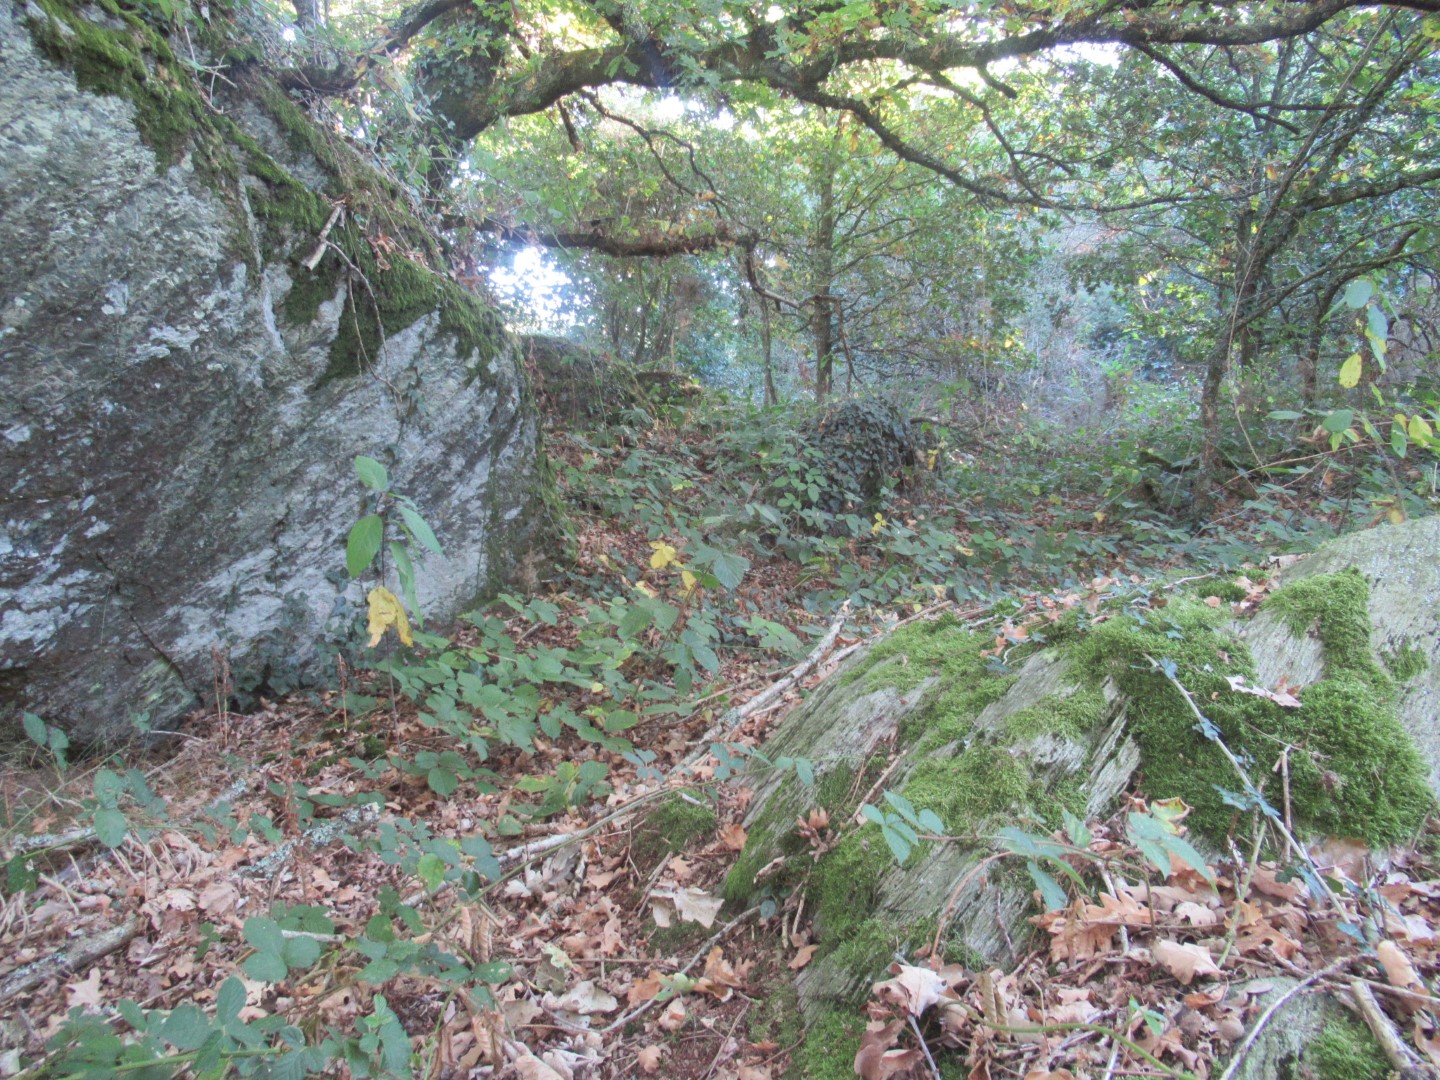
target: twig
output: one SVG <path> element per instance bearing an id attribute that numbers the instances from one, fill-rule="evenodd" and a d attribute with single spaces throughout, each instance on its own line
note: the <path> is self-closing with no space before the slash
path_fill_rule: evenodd
<path id="1" fill-rule="evenodd" d="M 319 234 L 315 250 L 301 264 L 313 272 L 318 265 L 328 247 L 327 238 L 344 211 L 344 204 L 340 203 L 335 206 L 327 222 Z"/>
<path id="2" fill-rule="evenodd" d="M 1351 956 L 1337 961 L 1325 968 L 1311 974 L 1280 995 L 1262 1014 L 1235 1052 L 1219 1080 L 1233 1080 L 1248 1053 L 1269 1021 L 1289 1000 L 1310 986 L 1344 968 L 1359 957 Z"/>
<path id="3" fill-rule="evenodd" d="M 941 1080 L 941 1074 L 924 1038 L 914 1014 L 906 1014 L 910 1026 L 919 1043 L 932 1075 L 937 1080 Z"/>
<path id="4" fill-rule="evenodd" d="M 669 771 L 674 776 L 698 763 L 709 751 L 710 742 L 720 737 L 728 738 L 744 720 L 776 700 L 816 669 L 832 648 L 849 614 L 849 600 L 841 605 L 839 613 L 823 638 L 811 653 L 786 676 L 743 704 L 727 711 L 713 724 L 698 741 L 697 749 Z"/>
<path id="5" fill-rule="evenodd" d="M 756 906 L 747 910 L 725 925 L 705 942 L 700 949 L 676 974 L 681 976 L 685 975 L 708 954 L 711 948 L 739 924 L 758 913 L 760 909 Z M 648 1011 L 658 1001 L 658 995 L 641 1004 L 604 1028 L 596 1029 L 596 1034 L 604 1035 L 620 1029 Z M 561 1025 L 574 1030 L 581 1030 L 565 1024 Z"/>
<path id="6" fill-rule="evenodd" d="M 7 844 L 14 855 L 44 849 L 58 850 L 96 839 L 94 828 L 87 826 L 79 826 L 57 833 L 49 833 L 17 837 Z"/>
<path id="7" fill-rule="evenodd" d="M 104 957 L 128 944 L 137 935 L 140 925 L 139 920 L 132 917 L 120 925 L 83 939 L 62 952 L 53 954 L 17 969 L 0 981 L 0 1001 L 5 1001 L 31 989 L 49 977 L 73 972 Z"/>

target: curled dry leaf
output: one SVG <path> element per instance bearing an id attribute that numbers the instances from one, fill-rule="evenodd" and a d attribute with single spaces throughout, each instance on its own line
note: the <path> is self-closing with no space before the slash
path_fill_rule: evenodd
<path id="1" fill-rule="evenodd" d="M 666 1031 L 673 1032 L 679 1029 L 684 1023 L 686 1016 L 686 1009 L 682 1000 L 674 997 L 666 1006 L 658 1020 L 659 1026 Z"/>
<path id="2" fill-rule="evenodd" d="M 901 1031 L 905 1026 L 905 1020 L 896 1020 L 889 1023 L 871 1022 L 861 1038 L 861 1044 L 854 1061 L 854 1072 L 865 1080 L 884 1080 L 910 1068 L 919 1063 L 920 1057 L 918 1050 L 901 1050 L 894 1048 Z"/>
<path id="3" fill-rule="evenodd" d="M 1152 956 L 1184 985 L 1188 986 L 1197 976 L 1211 976 L 1220 974 L 1220 970 L 1215 964 L 1208 950 L 1197 944 L 1185 944 L 1169 941 L 1159 941 L 1152 946 Z"/>
<path id="4" fill-rule="evenodd" d="M 726 849 L 737 852 L 742 850 L 746 842 L 747 836 L 746 830 L 737 823 L 732 823 L 719 828 L 719 838 Z"/>
<path id="5" fill-rule="evenodd" d="M 891 964 L 889 971 L 894 977 L 874 985 L 872 993 L 881 1000 L 904 1008 L 912 1015 L 918 1017 L 942 999 L 948 992 L 946 981 L 931 969 L 898 964 Z"/>
<path id="6" fill-rule="evenodd" d="M 644 1073 L 653 1074 L 659 1070 L 662 1053 L 662 1047 L 655 1045 L 649 1045 L 640 1050 L 636 1056 L 637 1063 Z"/>

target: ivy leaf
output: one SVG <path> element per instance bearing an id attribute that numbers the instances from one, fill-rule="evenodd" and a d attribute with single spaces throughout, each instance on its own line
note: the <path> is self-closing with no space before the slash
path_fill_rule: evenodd
<path id="1" fill-rule="evenodd" d="M 378 514 L 370 514 L 359 519 L 352 527 L 347 538 L 346 553 L 347 570 L 352 578 L 360 576 L 369 566 L 380 550 L 383 538 L 383 521 Z"/>

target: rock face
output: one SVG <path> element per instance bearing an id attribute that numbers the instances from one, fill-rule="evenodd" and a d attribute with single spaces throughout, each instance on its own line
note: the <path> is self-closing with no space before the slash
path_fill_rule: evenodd
<path id="1" fill-rule="evenodd" d="M 1019 858 L 997 855 L 996 832 L 1007 825 L 1044 836 L 1061 827 L 1064 813 L 1102 820 L 1132 785 L 1152 799 L 1181 798 L 1194 809 L 1188 822 L 1198 843 L 1222 846 L 1236 813 L 1226 794 L 1244 788 L 1228 758 L 1199 732 L 1192 708 L 1165 673 L 1172 672 L 1273 805 L 1285 807 L 1302 836 L 1360 837 L 1375 848 L 1411 841 L 1432 809 L 1440 759 L 1433 726 L 1440 683 L 1440 517 L 1343 537 L 1284 572 L 1254 618 L 1238 618 L 1219 596 L 1244 597 L 1246 590 L 1231 582 L 1211 582 L 1212 597 L 1167 593 L 1164 602 L 1133 610 L 1118 596 L 1095 618 L 1076 607 L 1043 627 L 1046 645 L 1030 642 L 995 655 L 995 637 L 943 620 L 906 626 L 853 657 L 787 718 L 763 750 L 767 760 L 806 759 L 815 776 L 811 787 L 794 771 L 754 768 L 745 849 L 726 882 L 727 900 L 741 906 L 803 889 L 820 948 L 796 979 L 800 1005 L 811 1023 L 836 1007 L 853 1009 L 894 957 L 939 943 L 949 961 L 1008 967 L 1023 947 L 1034 887 Z M 894 793 L 943 822 L 947 844 L 918 843 L 902 864 L 875 823 L 850 827 L 862 802 L 886 810 L 882 792 Z M 1301 704 L 1295 709 L 1234 689 L 1229 680 L 1239 675 L 1247 686 L 1276 689 L 1283 679 Z M 794 826 L 817 807 L 829 818 L 831 839 L 817 849 Z M 1289 764 L 1283 791 L 1274 769 L 1278 747 Z"/>
<path id="2" fill-rule="evenodd" d="M 215 685 L 217 656 L 229 666 L 235 686 L 283 688 L 318 672 L 317 645 L 336 610 L 362 593 L 343 578 L 345 532 L 364 510 L 351 462 L 358 453 L 379 458 L 439 535 L 446 554 L 426 558 L 417 575 L 425 615 L 449 616 L 496 586 L 537 521 L 536 427 L 513 346 L 492 314 L 432 267 L 444 265 L 400 194 L 260 75 L 232 68 L 227 100 L 205 103 L 161 33 L 120 7 L 33 2 L 0 11 L 0 290 L 0 714 L 19 706 L 88 737 L 123 734 L 136 716 L 158 725 L 195 706 Z"/>

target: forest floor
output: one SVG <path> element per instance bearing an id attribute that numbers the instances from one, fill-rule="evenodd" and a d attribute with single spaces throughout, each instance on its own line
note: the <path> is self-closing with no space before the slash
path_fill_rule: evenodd
<path id="1" fill-rule="evenodd" d="M 1330 493 L 1323 475 L 1229 501 L 1200 529 L 1133 500 L 1135 488 L 1064 487 L 1016 467 L 1013 443 L 949 450 L 962 480 L 920 483 L 826 539 L 802 536 L 778 476 L 813 484 L 812 462 L 752 432 L 655 424 L 550 442 L 573 523 L 569 564 L 481 618 L 420 641 L 427 665 L 458 657 L 542 671 L 543 699 L 486 701 L 487 741 L 464 743 L 419 667 L 340 668 L 336 687 L 193 716 L 163 756 L 139 751 L 68 765 L 43 753 L 14 754 L 4 782 L 6 889 L 0 934 L 0 1074 L 141 1075 L 157 1055 L 171 1071 L 284 1062 L 298 1076 L 309 1066 L 286 1047 L 328 1043 L 329 1069 L 361 1075 L 714 1078 L 943 1076 L 947 1077 L 1226 1076 L 1270 989 L 1346 986 L 1366 1023 L 1410 1069 L 1440 1064 L 1426 982 L 1404 950 L 1377 953 L 1354 928 L 1373 924 L 1431 962 L 1440 943 L 1440 880 L 1416 853 L 1393 853 L 1381 878 L 1362 869 L 1367 852 L 1337 848 L 1325 857 L 1353 891 L 1316 898 L 1273 866 L 1245 856 L 1215 870 L 1177 865 L 1163 887 L 1122 887 L 1034 919 L 1036 945 L 1014 970 L 981 972 L 923 954 L 885 974 L 837 1048 L 805 1043 L 791 982 L 814 954 L 798 896 L 774 910 L 735 912 L 721 905 L 721 883 L 745 843 L 745 756 L 861 643 L 899 621 L 950 613 L 1012 641 L 1041 606 L 1075 602 L 1120 579 L 1142 588 L 1167 570 L 1217 560 L 1230 565 L 1358 523 L 1382 501 Z M 1089 824 L 1087 845 L 1114 852 L 1127 843 L 1117 818 Z M 119 1067 L 113 1031 L 146 1048 Z M 218 1060 L 204 1058 L 220 1028 L 235 1040 Z M 1332 1058 L 1370 1054 L 1337 1036 Z M 1226 944 L 1218 956 L 1194 940 L 1218 935 Z"/>

